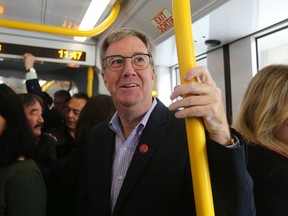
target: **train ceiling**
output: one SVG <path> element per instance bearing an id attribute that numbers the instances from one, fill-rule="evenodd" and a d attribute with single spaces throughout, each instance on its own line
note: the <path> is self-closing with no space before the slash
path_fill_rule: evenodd
<path id="1" fill-rule="evenodd" d="M 276 24 L 287 21 L 288 15 L 287 16 L 288 0 L 190 0 L 192 14 L 193 26 L 193 32 L 195 43 L 195 55 L 201 55 L 211 48 L 204 44 L 207 39 L 215 39 L 220 40 L 222 45 L 226 44 Z M 5 19 L 49 25 L 67 28 L 77 28 L 91 0 L 0 0 L 0 19 Z M 120 0 L 121 7 L 120 12 L 115 22 L 104 32 L 86 41 L 87 44 L 93 44 L 101 41 L 104 36 L 113 29 L 125 26 L 133 27 L 148 33 L 157 45 L 165 44 L 165 47 L 174 47 L 173 32 L 173 28 L 168 28 L 161 32 L 153 23 L 153 19 L 160 13 L 164 11 L 172 11 L 172 7 L 171 0 Z M 5 28 L 0 28 L 0 38 L 2 34 L 23 35 L 40 38 L 49 38 L 61 41 L 73 41 L 73 37 L 71 37 L 30 32 Z M 107 8 L 104 14 L 101 18 L 100 23 L 110 12 L 112 8 Z M 167 61 L 168 57 L 163 59 Z"/>
<path id="2" fill-rule="evenodd" d="M 41 0 L 0 0 L 0 19 L 19 21 L 67 28 L 73 29 L 77 29 L 91 1 L 92 0 Z M 120 0 L 121 9 L 117 19 L 113 25 L 109 28 L 107 32 L 116 28 L 126 26 L 137 28 L 149 34 L 154 40 L 158 44 L 173 34 L 173 28 L 167 29 L 164 31 L 159 30 L 151 21 L 159 12 L 164 11 L 172 12 L 172 5 L 171 0 L 163 0 L 159 1 L 151 0 Z M 193 22 L 199 19 L 210 12 L 214 9 L 228 1 L 229 0 L 191 0 L 191 9 L 193 16 Z M 54 39 L 69 40 L 73 40 L 73 37 L 59 36 L 43 34 L 34 34 L 38 37 L 50 37 Z M 24 31 L 5 29 L 0 29 L 1 32 L 11 32 L 17 34 L 28 34 Z M 111 7 L 108 7 L 97 24 L 98 25 L 110 13 Z M 96 39 L 102 36 L 98 35 L 91 40 Z"/>

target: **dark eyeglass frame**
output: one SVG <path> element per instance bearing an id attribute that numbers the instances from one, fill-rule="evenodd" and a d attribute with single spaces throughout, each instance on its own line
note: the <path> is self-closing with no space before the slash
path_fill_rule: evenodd
<path id="1" fill-rule="evenodd" d="M 103 58 L 103 61 L 105 61 L 104 65 L 111 71 L 114 72 L 118 72 L 122 70 L 125 66 L 125 59 L 130 58 L 131 60 L 132 67 L 136 70 L 143 70 L 147 68 L 148 68 L 148 67 L 151 63 L 151 61 L 152 55 L 148 53 L 136 53 L 138 54 L 133 54 L 135 55 L 125 57 L 121 55 L 117 55 L 105 56 L 107 57 Z M 120 68 L 116 70 L 111 70 L 107 63 L 107 59 L 108 59 L 113 57 L 118 57 L 123 58 L 124 62 L 123 60 L 123 66 Z M 136 56 L 147 56 L 149 57 L 149 61 L 146 67 L 144 68 L 139 68 L 135 67 L 133 62 L 132 59 Z"/>

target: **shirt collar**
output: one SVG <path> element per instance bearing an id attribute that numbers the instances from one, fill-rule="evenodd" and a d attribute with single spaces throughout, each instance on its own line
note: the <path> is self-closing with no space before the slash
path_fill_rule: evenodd
<path id="1" fill-rule="evenodd" d="M 157 104 L 157 102 L 156 98 L 153 97 L 153 101 L 151 106 L 144 116 L 143 117 L 140 122 L 136 127 L 140 127 L 139 126 L 139 125 L 143 125 L 139 128 L 138 128 L 138 132 L 142 131 L 145 127 L 152 112 Z M 109 123 L 109 127 L 116 133 L 120 131 L 121 131 L 121 125 L 119 116 L 118 111 L 116 111 Z"/>

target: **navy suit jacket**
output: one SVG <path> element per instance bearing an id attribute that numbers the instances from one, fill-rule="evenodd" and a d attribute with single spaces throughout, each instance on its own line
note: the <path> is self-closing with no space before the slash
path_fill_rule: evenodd
<path id="1" fill-rule="evenodd" d="M 186 134 L 185 121 L 174 117 L 174 113 L 169 111 L 158 99 L 158 103 L 153 111 L 142 134 L 123 183 L 116 205 L 112 215 L 110 208 L 110 200 L 113 158 L 115 142 L 115 133 L 108 127 L 107 123 L 94 128 L 88 136 L 83 156 L 84 160 L 79 190 L 77 216 L 107 216 L 111 215 L 124 216 L 187 216 L 196 215 L 194 203 L 194 199 Z M 255 214 L 252 181 L 246 169 L 245 154 L 242 137 L 237 136 L 242 145 L 237 148 L 228 148 L 212 141 L 207 136 L 207 146 L 214 203 L 216 215 L 223 216 L 249 216 Z M 145 143 L 148 147 L 147 153 L 141 153 L 139 147 Z"/>

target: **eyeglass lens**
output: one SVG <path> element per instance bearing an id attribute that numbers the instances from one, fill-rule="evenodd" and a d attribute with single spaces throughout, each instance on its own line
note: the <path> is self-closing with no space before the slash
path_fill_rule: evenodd
<path id="1" fill-rule="evenodd" d="M 116 56 L 110 56 L 106 57 L 106 64 L 108 68 L 112 71 L 118 71 L 123 69 L 125 65 L 125 58 L 131 58 L 131 62 L 134 69 L 146 69 L 148 66 L 150 62 L 150 56 L 147 54 L 137 54 L 130 57 Z"/>

